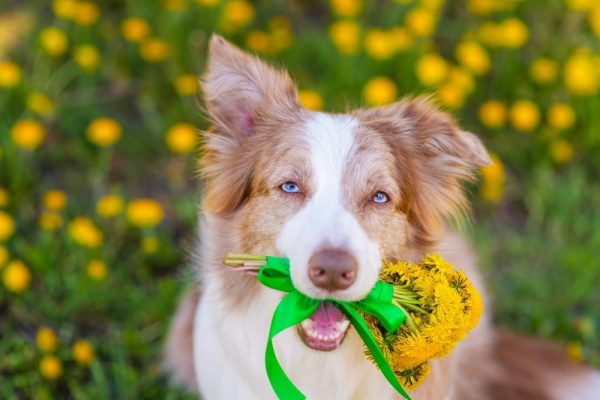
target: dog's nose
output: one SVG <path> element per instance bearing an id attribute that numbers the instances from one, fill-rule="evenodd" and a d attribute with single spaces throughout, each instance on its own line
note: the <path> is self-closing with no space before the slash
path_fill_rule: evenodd
<path id="1" fill-rule="evenodd" d="M 317 287 L 331 291 L 342 290 L 346 289 L 352 285 L 356 279 L 358 264 L 356 260 L 347 250 L 334 248 L 325 248 L 313 254 L 309 261 L 309 278 Z"/>

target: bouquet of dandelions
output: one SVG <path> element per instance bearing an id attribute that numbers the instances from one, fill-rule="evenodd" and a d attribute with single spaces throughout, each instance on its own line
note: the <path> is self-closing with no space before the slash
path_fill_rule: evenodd
<path id="1" fill-rule="evenodd" d="M 380 279 L 369 295 L 361 301 L 349 303 L 328 299 L 346 314 L 365 344 L 365 355 L 377 365 L 388 381 L 401 394 L 409 400 L 406 390 L 413 390 L 425 380 L 431 371 L 430 360 L 447 356 L 478 322 L 482 314 L 483 306 L 481 297 L 464 272 L 455 270 L 452 265 L 436 254 L 427 254 L 419 264 L 404 262 L 383 262 Z M 284 258 L 238 254 L 229 254 L 223 262 L 239 271 L 257 275 L 262 284 L 289 293 L 281 302 L 273 318 L 266 358 L 267 371 L 271 384 L 280 398 L 292 399 L 304 397 L 287 378 L 280 367 L 272 350 L 270 339 L 279 332 L 306 318 L 322 300 L 310 299 L 295 290 L 289 277 L 289 261 Z M 290 321 L 284 326 L 278 321 L 288 319 L 293 307 L 283 304 L 289 297 L 296 297 L 300 308 L 306 308 L 294 321 Z M 287 314 L 284 318 L 277 312 Z"/>

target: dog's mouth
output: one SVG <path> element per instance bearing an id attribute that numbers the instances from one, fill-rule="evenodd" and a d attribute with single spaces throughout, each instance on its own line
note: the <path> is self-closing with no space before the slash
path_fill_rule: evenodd
<path id="1" fill-rule="evenodd" d="M 345 337 L 349 327 L 349 321 L 339 309 L 329 302 L 322 302 L 318 309 L 307 319 L 297 325 L 298 332 L 304 344 L 313 349 L 321 351 L 331 351 L 337 349 L 342 343 Z"/>

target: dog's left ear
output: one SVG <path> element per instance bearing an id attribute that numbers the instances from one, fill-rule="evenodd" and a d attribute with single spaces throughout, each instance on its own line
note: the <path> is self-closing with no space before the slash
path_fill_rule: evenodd
<path id="1" fill-rule="evenodd" d="M 367 127 L 379 131 L 387 140 L 394 154 L 403 192 L 403 209 L 413 229 L 410 238 L 413 245 L 427 247 L 435 243 L 438 237 L 443 218 L 460 216 L 468 207 L 461 181 L 472 180 L 475 167 L 488 165 L 491 160 L 482 142 L 474 134 L 462 130 L 450 116 L 436 108 L 429 100 L 422 98 L 398 102 L 389 106 L 358 111 L 356 115 Z"/>

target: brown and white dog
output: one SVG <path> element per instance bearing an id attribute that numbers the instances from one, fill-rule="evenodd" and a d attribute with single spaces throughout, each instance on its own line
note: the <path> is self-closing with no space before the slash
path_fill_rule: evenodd
<path id="1" fill-rule="evenodd" d="M 260 285 L 254 277 L 237 274 L 222 266 L 222 257 L 230 251 L 289 257 L 294 287 L 310 297 L 355 300 L 366 296 L 376 281 L 382 259 L 418 261 L 424 251 L 435 251 L 465 270 L 483 292 L 471 250 L 459 236 L 446 228 L 442 220 L 459 216 L 467 204 L 460 182 L 472 178 L 473 169 L 491 161 L 479 138 L 461 130 L 451 118 L 423 99 L 409 99 L 381 108 L 357 110 L 347 114 L 330 114 L 310 111 L 300 106 L 295 86 L 288 75 L 241 51 L 216 35 L 211 39 L 208 67 L 202 86 L 212 127 L 204 136 L 201 169 L 205 182 L 201 224 L 201 243 L 196 264 L 199 277 L 197 288 L 185 298 L 175 318 L 167 344 L 166 361 L 176 379 L 199 391 L 203 399 L 275 399 L 265 372 L 264 354 L 271 317 L 283 294 Z M 414 399 L 600 399 L 600 374 L 569 362 L 555 346 L 496 331 L 487 316 L 451 356 L 434 362 L 432 375 L 412 395 Z M 364 356 L 360 339 L 339 310 L 324 305 L 304 322 L 275 337 L 275 351 L 289 377 L 311 399 L 392 399 L 398 397 L 379 372 Z"/>

